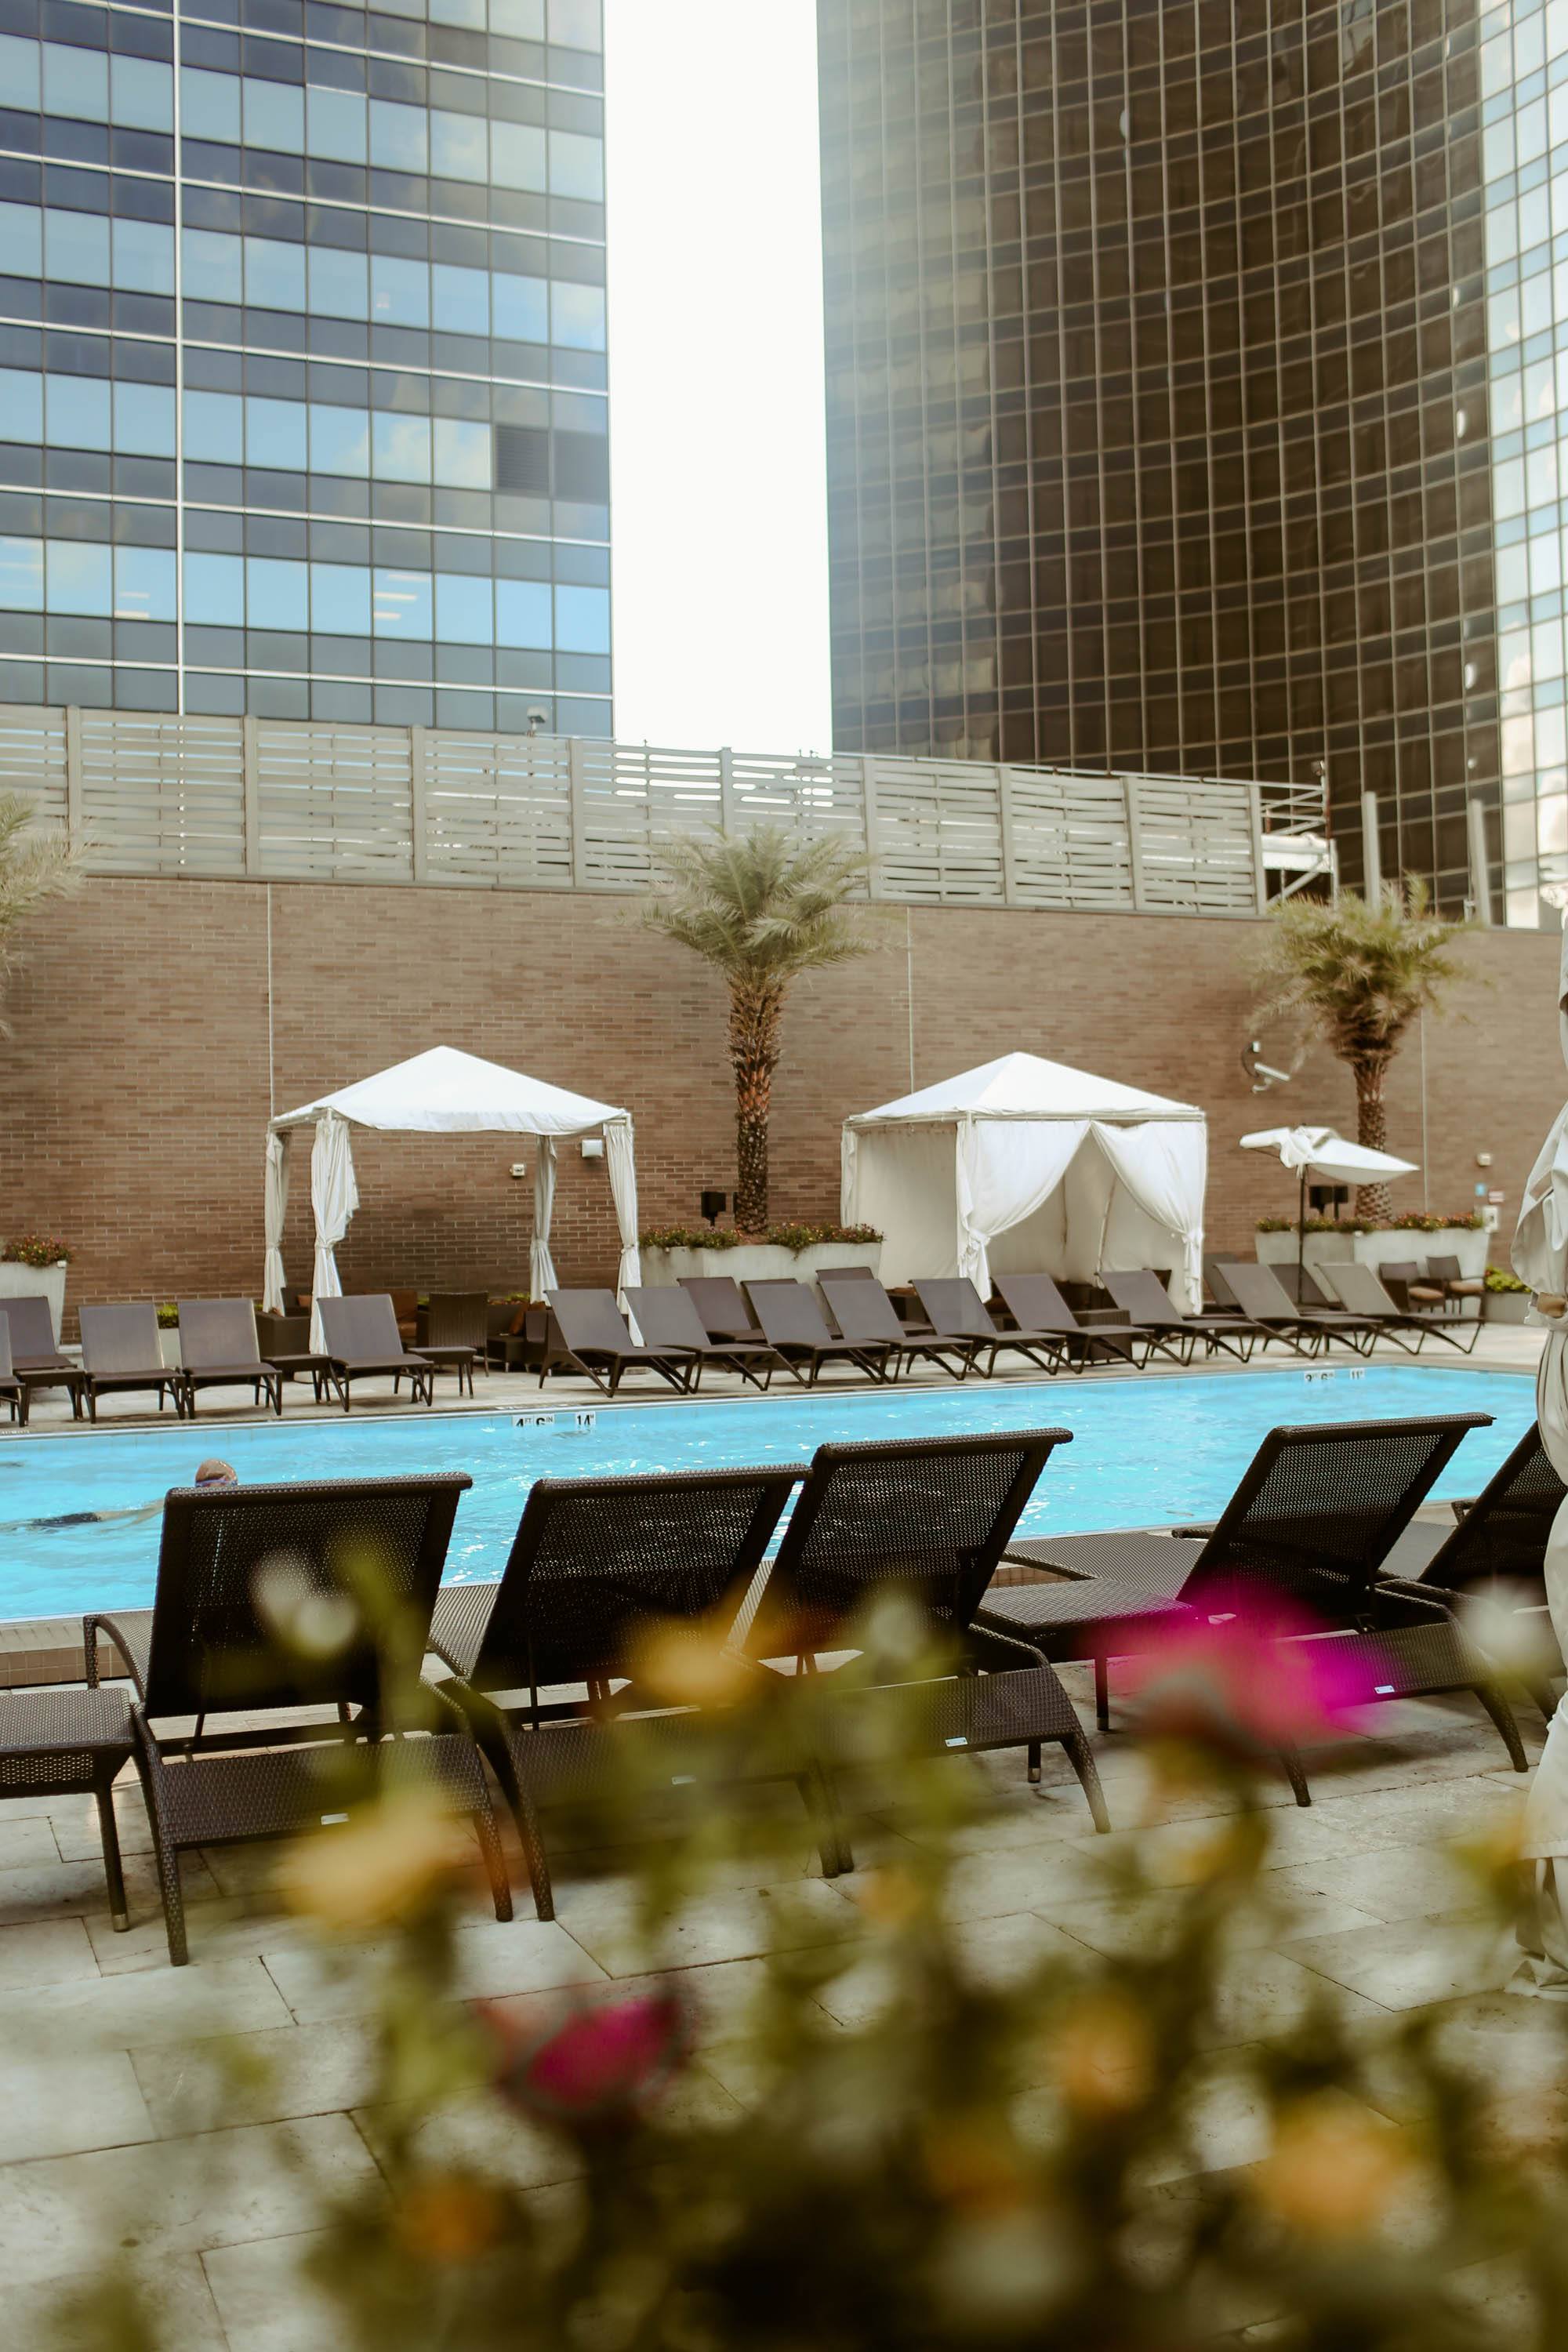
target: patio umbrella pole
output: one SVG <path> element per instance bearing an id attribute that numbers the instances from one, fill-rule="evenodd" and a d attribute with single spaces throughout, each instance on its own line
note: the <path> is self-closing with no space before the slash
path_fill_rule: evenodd
<path id="1" fill-rule="evenodd" d="M 1298 1284 L 1296 1296 L 1298 1307 L 1301 1307 L 1303 1297 L 1304 1255 L 1304 1233 L 1308 1167 L 1303 1163 L 1300 1174 L 1298 1232 Z"/>

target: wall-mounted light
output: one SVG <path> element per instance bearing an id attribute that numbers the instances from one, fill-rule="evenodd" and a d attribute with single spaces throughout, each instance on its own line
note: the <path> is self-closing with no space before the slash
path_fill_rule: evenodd
<path id="1" fill-rule="evenodd" d="M 592 1137 L 583 1139 L 581 1147 L 582 1158 L 586 1161 L 602 1161 L 605 1157 L 605 1143 L 602 1137 Z"/>
<path id="2" fill-rule="evenodd" d="M 511 1164 L 510 1170 L 510 1175 L 513 1180 L 520 1181 L 525 1178 L 528 1172 L 526 1162 L 519 1161 Z"/>

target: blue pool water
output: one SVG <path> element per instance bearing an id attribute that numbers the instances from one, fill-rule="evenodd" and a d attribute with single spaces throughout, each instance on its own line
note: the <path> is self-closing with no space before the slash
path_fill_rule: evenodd
<path id="1" fill-rule="evenodd" d="M 447 1574 L 458 1580 L 499 1574 L 529 1487 L 535 1477 L 805 1460 L 822 1442 L 1046 1426 L 1070 1428 L 1075 1442 L 1053 1454 L 1019 1530 L 1037 1535 L 1173 1521 L 1217 1512 L 1266 1432 L 1277 1425 L 1480 1410 L 1495 1415 L 1494 1426 L 1469 1433 L 1436 1493 L 1473 1494 L 1534 1420 L 1533 1380 L 1521 1374 L 1377 1366 L 1310 1378 L 1298 1369 L 1232 1375 L 786 1395 L 685 1405 L 600 1407 L 593 1428 L 578 1430 L 568 1408 L 551 1429 L 518 1428 L 511 1415 L 351 1417 L 331 1422 L 179 1426 L 0 1441 L 0 1619 L 68 1614 L 94 1606 L 146 1604 L 152 1599 L 158 1544 L 158 1505 L 167 1486 L 189 1484 L 198 1459 L 220 1451 L 247 1482 L 468 1469 L 476 1483 L 460 1505 Z M 76 1515 L 102 1512 L 132 1515 L 85 1522 Z"/>

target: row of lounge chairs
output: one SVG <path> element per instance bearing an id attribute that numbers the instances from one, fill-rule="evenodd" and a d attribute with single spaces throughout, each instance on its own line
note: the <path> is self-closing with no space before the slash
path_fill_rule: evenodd
<path id="1" fill-rule="evenodd" d="M 673 1622 L 724 1627 L 736 1660 L 811 1695 L 802 1745 L 724 1767 L 730 1777 L 792 1779 L 810 1807 L 825 1874 L 853 1867 L 837 1789 L 866 1748 L 867 1711 L 899 1709 L 899 1736 L 910 1754 L 1023 1748 L 1034 1780 L 1047 1743 L 1065 1749 L 1099 1828 L 1109 1826 L 1092 1752 L 1052 1662 L 1092 1658 L 1105 1728 L 1108 1660 L 1152 1647 L 1169 1624 L 1295 1608 L 1339 1654 L 1338 1683 L 1357 1704 L 1468 1689 L 1490 1714 L 1517 1770 L 1526 1764 L 1513 1714 L 1491 1668 L 1452 1614 L 1459 1591 L 1523 1574 L 1539 1608 L 1547 1532 L 1563 1493 L 1532 1432 L 1445 1540 L 1414 1517 L 1465 1435 L 1489 1417 L 1472 1413 L 1272 1431 L 1211 1529 L 1017 1540 L 1019 1519 L 1065 1429 L 824 1446 L 804 1470 L 790 1465 L 534 1484 L 498 1583 L 440 1586 L 465 1475 L 171 1492 L 166 1498 L 153 1608 L 86 1617 L 87 1691 L 0 1692 L 0 1787 L 94 1791 L 116 1925 L 127 1917 L 110 1785 L 127 1759 L 136 1763 L 151 1823 L 172 1962 L 187 1957 L 178 1857 L 195 1847 L 328 1826 L 332 1748 L 374 1785 L 414 1783 L 472 1822 L 500 1919 L 512 1902 L 483 1765 L 488 1765 L 521 1840 L 539 1916 L 553 1913 L 542 1814 L 634 1758 L 628 1740 L 662 1786 L 704 1783 L 704 1709 L 678 1707 L 645 1681 L 647 1637 Z M 326 1655 L 280 1637 L 276 1565 L 284 1559 L 300 1594 L 356 1599 L 366 1556 L 376 1559 L 389 1606 L 435 1658 L 418 1724 L 368 1627 Z M 835 1686 L 833 1668 L 856 1642 L 863 1606 L 882 1591 L 900 1591 L 946 1651 L 950 1670 L 911 1685 Z M 1055 1571 L 1055 1581 L 994 1585 L 1004 1556 Z M 130 1670 L 131 1691 L 100 1685 L 107 1641 Z M 1300 1757 L 1280 1754 L 1300 1803 L 1310 1801 Z M 767 1552 L 798 1485 L 774 1557 Z"/>

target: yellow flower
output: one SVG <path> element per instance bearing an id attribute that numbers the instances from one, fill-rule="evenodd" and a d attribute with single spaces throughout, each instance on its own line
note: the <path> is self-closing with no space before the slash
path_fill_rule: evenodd
<path id="1" fill-rule="evenodd" d="M 1146 2101 L 1153 2086 L 1155 2048 L 1148 2023 L 1126 1998 L 1111 1990 L 1086 1994 L 1058 2021 L 1048 2038 L 1048 2052 L 1053 2080 L 1067 2104 L 1087 2115 L 1108 2116 L 1130 2111 Z"/>
<path id="2" fill-rule="evenodd" d="M 437 2174 L 410 2185 L 395 2208 L 395 2228 L 406 2250 L 430 2263 L 453 2263 L 473 2260 L 497 2241 L 505 2219 L 502 2201 L 495 2190 L 483 2182 L 462 2176 Z"/>
<path id="3" fill-rule="evenodd" d="M 633 1681 L 657 1702 L 672 1706 L 705 1706 L 731 1705 L 744 1697 L 755 1681 L 755 1671 L 726 1646 L 723 1629 L 674 1622 L 661 1625 L 647 1633 L 636 1647 Z"/>
<path id="4" fill-rule="evenodd" d="M 992 2116 L 976 2116 L 928 2129 L 925 2144 L 925 2168 L 933 2191 L 942 2201 L 970 2210 L 996 2210 L 1015 2208 L 1025 2196 L 1025 2183 L 1010 2144 Z"/>
<path id="5" fill-rule="evenodd" d="M 905 1868 L 890 1864 L 864 1873 L 850 1890 L 863 1914 L 874 1924 L 893 1932 L 911 1923 L 926 1907 L 926 1892 L 917 1878 Z"/>
<path id="6" fill-rule="evenodd" d="M 1413 2183 L 1417 2161 L 1399 2130 L 1340 2092 L 1322 2092 L 1302 2099 L 1285 2109 L 1276 2120 L 1273 2147 L 1252 2177 L 1253 2194 L 1271 2214 L 1306 2235 L 1323 2238 L 1365 2236 L 1378 2230 L 1396 2198 Z"/>
<path id="7" fill-rule="evenodd" d="M 308 1838 L 292 1847 L 279 1874 L 279 1889 L 289 1906 L 334 1931 L 350 1931 L 384 1925 L 417 1911 L 437 1882 L 462 1853 L 459 1830 L 448 1813 L 431 1797 L 410 1791 L 394 1793 L 342 1826 Z"/>

